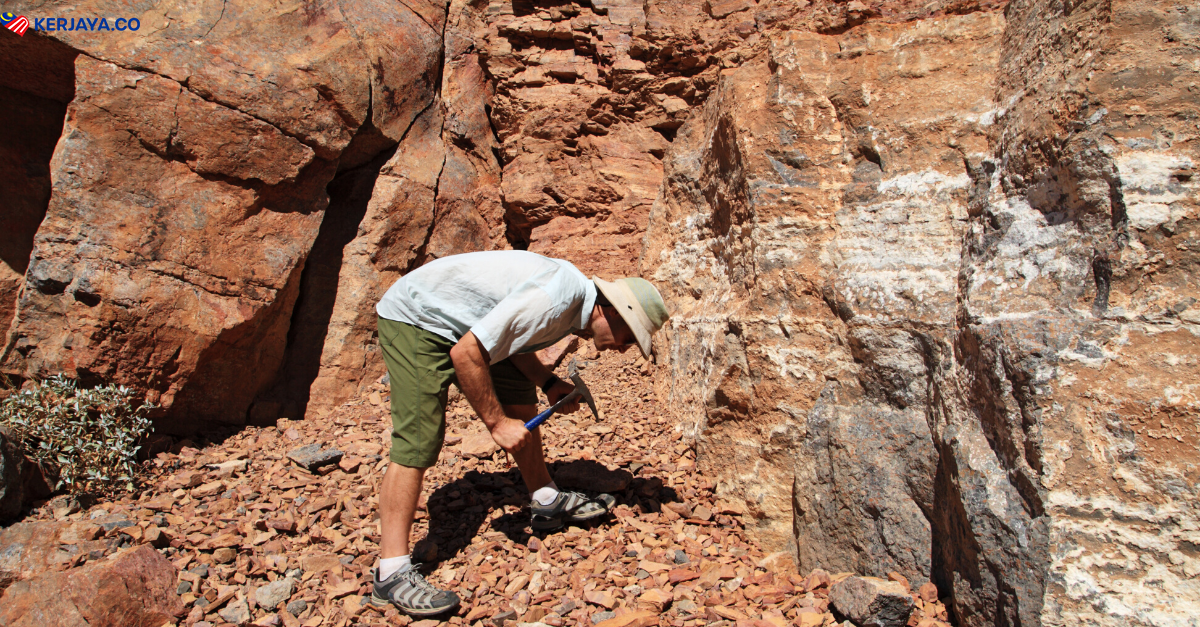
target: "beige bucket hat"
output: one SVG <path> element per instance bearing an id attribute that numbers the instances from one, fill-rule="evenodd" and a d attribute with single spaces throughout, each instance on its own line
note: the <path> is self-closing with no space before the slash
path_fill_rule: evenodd
<path id="1" fill-rule="evenodd" d="M 612 282 L 606 281 L 594 276 L 593 280 L 599 290 L 614 307 L 633 332 L 643 356 L 649 360 L 652 353 L 652 335 L 663 326 L 669 317 L 665 303 L 657 289 L 649 282 L 640 278 L 622 278 Z"/>

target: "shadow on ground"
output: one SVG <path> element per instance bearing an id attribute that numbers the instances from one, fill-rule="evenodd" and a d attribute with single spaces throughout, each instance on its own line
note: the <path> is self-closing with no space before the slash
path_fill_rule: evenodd
<path id="1" fill-rule="evenodd" d="M 517 469 L 513 468 L 505 472 L 483 472 L 472 470 L 460 478 L 433 490 L 426 504 L 429 531 L 426 538 L 414 546 L 414 558 L 434 565 L 454 558 L 478 536 L 491 532 L 499 532 L 515 543 L 526 544 L 533 535 L 540 537 L 556 531 L 531 533 L 530 524 L 529 494 Z M 562 489 L 571 489 L 594 495 L 602 490 L 590 490 L 576 482 L 565 486 L 560 476 L 567 474 L 568 464 L 577 469 L 583 463 L 593 486 L 625 485 L 624 489 L 611 492 L 617 499 L 617 505 L 625 505 L 639 512 L 659 511 L 662 503 L 677 502 L 681 499 L 672 487 L 664 487 L 662 478 L 634 473 L 626 469 L 609 470 L 597 462 L 559 462 L 549 463 L 551 474 Z M 611 524 L 611 515 L 577 525 L 584 528 L 599 527 Z M 520 507 L 520 511 L 506 513 L 487 522 L 493 510 L 509 505 Z M 436 558 L 429 554 L 428 541 L 436 543 Z"/>

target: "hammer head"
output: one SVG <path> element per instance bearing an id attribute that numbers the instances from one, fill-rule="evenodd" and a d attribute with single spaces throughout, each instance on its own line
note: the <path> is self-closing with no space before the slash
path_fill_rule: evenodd
<path id="1" fill-rule="evenodd" d="M 568 376 L 574 385 L 576 391 L 586 402 L 592 411 L 596 420 L 600 421 L 601 418 L 591 392 L 583 381 L 578 372 L 575 359 L 573 357 L 568 365 Z"/>

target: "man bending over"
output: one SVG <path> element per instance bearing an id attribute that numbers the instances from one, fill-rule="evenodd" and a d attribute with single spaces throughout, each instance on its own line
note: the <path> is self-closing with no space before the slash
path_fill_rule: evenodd
<path id="1" fill-rule="evenodd" d="M 648 359 L 651 353 L 651 337 L 669 317 L 659 292 L 645 280 L 627 277 L 613 282 L 589 280 L 570 263 L 522 251 L 493 251 L 456 255 L 436 260 L 404 276 L 387 291 L 377 306 L 379 342 L 390 377 L 393 431 L 390 461 L 380 492 L 381 558 L 375 573 L 372 603 L 385 607 L 389 602 L 411 615 L 428 616 L 454 609 L 460 601 L 454 592 L 434 588 L 411 565 L 409 539 L 425 470 L 436 463 L 445 434 L 445 411 L 450 383 L 456 383 L 499 445 L 514 458 L 531 495 L 532 528 L 546 530 L 604 515 L 616 502 L 610 494 L 593 497 L 556 488 L 545 463 L 539 429 L 527 430 L 523 424 L 537 414 L 536 384 L 553 403 L 574 390 L 573 385 L 558 378 L 533 354 L 572 333 L 593 340 L 597 349 L 623 351 L 635 343 Z M 566 413 L 579 409 L 577 402 L 563 406 Z"/>

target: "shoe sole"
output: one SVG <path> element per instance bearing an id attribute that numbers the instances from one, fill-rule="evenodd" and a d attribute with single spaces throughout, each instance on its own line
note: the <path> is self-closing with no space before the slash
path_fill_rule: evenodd
<path id="1" fill-rule="evenodd" d="M 532 515 L 531 528 L 538 531 L 546 531 L 560 528 L 568 523 L 588 522 L 604 516 L 611 511 L 606 509 L 587 516 L 554 518 L 537 515 Z"/>
<path id="2" fill-rule="evenodd" d="M 422 617 L 439 615 L 455 609 L 461 604 L 456 603 L 445 608 L 439 608 L 423 610 L 405 608 L 398 604 L 386 599 L 381 598 L 372 593 L 369 600 L 370 604 L 379 609 L 385 609 L 390 606 L 395 607 L 400 611 L 412 616 L 417 616 Z"/>

